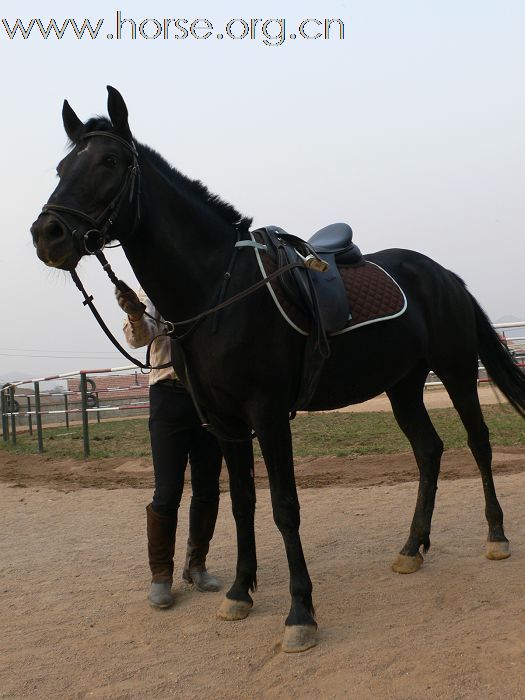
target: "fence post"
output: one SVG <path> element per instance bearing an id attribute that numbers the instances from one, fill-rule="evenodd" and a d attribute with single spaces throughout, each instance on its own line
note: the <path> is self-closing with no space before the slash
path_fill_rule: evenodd
<path id="1" fill-rule="evenodd" d="M 2 422 L 2 427 L 3 441 L 6 442 L 9 440 L 9 427 L 8 418 L 6 414 L 7 412 L 7 407 L 6 392 L 2 387 L 1 394 L 1 400 Z"/>
<path id="2" fill-rule="evenodd" d="M 65 412 L 66 428 L 69 429 L 69 420 L 68 401 L 68 396 L 66 392 L 64 395 L 64 406 Z"/>
<path id="3" fill-rule="evenodd" d="M 40 394 L 40 386 L 38 381 L 35 381 L 34 384 L 35 402 L 36 420 L 37 430 L 38 448 L 39 454 L 44 452 L 43 442 L 42 421 L 41 411 Z"/>
<path id="4" fill-rule="evenodd" d="M 89 437 L 89 428 L 87 408 L 87 377 L 85 373 L 81 371 L 80 378 L 81 400 L 82 423 L 83 433 L 83 438 L 84 458 L 88 458 L 90 454 Z"/>
<path id="5" fill-rule="evenodd" d="M 95 392 L 96 402 L 96 406 L 99 410 L 99 392 L 97 391 Z M 97 423 L 100 423 L 101 421 L 100 415 L 100 411 L 98 410 L 97 411 L 96 413 L 97 417 Z"/>
<path id="6" fill-rule="evenodd" d="M 13 445 L 16 445 L 17 440 L 16 431 L 16 426 L 15 403 L 15 387 L 11 386 L 9 390 L 10 398 L 11 427 L 11 437 Z"/>
<path id="7" fill-rule="evenodd" d="M 32 410 L 31 405 L 31 398 L 29 395 L 27 398 L 27 405 L 28 423 L 28 427 L 30 436 L 34 435 L 33 434 L 32 418 L 31 411 Z"/>

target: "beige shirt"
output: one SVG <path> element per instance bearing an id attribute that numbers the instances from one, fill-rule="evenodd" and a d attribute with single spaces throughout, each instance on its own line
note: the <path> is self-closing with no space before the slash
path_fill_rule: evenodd
<path id="1" fill-rule="evenodd" d="M 146 310 L 153 318 L 143 315 L 139 321 L 133 321 L 126 315 L 123 327 L 125 338 L 130 347 L 135 348 L 147 346 L 155 337 L 164 332 L 165 328 L 161 323 L 161 316 L 141 288 L 138 293 L 139 300 L 146 305 Z M 156 366 L 171 362 L 171 350 L 169 337 L 163 336 L 157 338 L 152 345 L 150 359 L 151 365 Z M 165 379 L 177 379 L 176 375 L 172 367 L 158 370 L 152 369 L 149 375 L 149 384 L 151 385 Z"/>

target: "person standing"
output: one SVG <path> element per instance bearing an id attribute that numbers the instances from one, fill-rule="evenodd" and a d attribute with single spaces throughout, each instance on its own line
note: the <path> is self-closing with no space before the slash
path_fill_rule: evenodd
<path id="1" fill-rule="evenodd" d="M 202 427 L 190 396 L 176 376 L 172 366 L 162 369 L 151 369 L 149 381 L 150 413 L 149 426 L 155 482 L 155 488 L 152 501 L 146 508 L 147 520 L 148 558 L 152 576 L 148 599 L 152 607 L 167 608 L 174 604 L 172 588 L 174 566 L 173 562 L 179 507 L 183 491 L 185 470 L 189 460 L 191 471 L 192 496 L 189 513 L 189 534 L 185 564 L 182 577 L 200 591 L 219 591 L 221 586 L 219 580 L 206 570 L 206 558 L 214 531 L 219 507 L 219 479 L 222 462 L 222 455 L 216 438 Z M 133 348 L 145 347 L 164 330 L 161 317 L 142 289 L 137 295 L 129 286 L 125 292 L 115 288 L 116 301 L 127 315 L 123 328 L 127 343 Z M 162 334 L 154 342 L 151 349 L 151 364 L 155 367 L 171 361 L 170 339 Z"/>

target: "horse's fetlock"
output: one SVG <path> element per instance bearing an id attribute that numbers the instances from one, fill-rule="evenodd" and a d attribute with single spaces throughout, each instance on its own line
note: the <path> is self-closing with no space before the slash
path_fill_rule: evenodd
<path id="1" fill-rule="evenodd" d="M 245 588 L 235 583 L 226 594 L 226 598 L 230 600 L 238 601 L 242 601 L 253 605 L 253 599 Z M 249 590 L 253 591 L 255 589 L 250 586 Z"/>

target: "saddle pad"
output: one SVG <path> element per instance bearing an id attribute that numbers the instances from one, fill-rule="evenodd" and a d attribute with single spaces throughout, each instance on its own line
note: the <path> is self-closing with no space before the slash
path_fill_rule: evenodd
<path id="1" fill-rule="evenodd" d="M 333 335 L 337 335 L 362 326 L 398 317 L 404 313 L 407 307 L 407 301 L 404 292 L 395 280 L 380 266 L 367 260 L 364 265 L 353 267 L 339 267 L 346 291 L 351 314 L 351 318 L 346 328 Z"/>
<path id="2" fill-rule="evenodd" d="M 404 313 L 407 307 L 407 301 L 404 292 L 393 278 L 377 264 L 368 261 L 356 266 L 340 266 L 339 269 L 347 294 L 351 316 L 346 327 L 332 335 L 336 336 L 367 325 L 398 317 Z M 268 288 L 279 310 L 285 319 L 295 330 L 304 335 L 308 335 L 310 324 L 310 318 L 288 298 L 278 277 L 268 284 Z M 262 274 L 266 277 L 276 270 L 276 261 L 265 252 L 256 249 L 255 251 Z"/>

